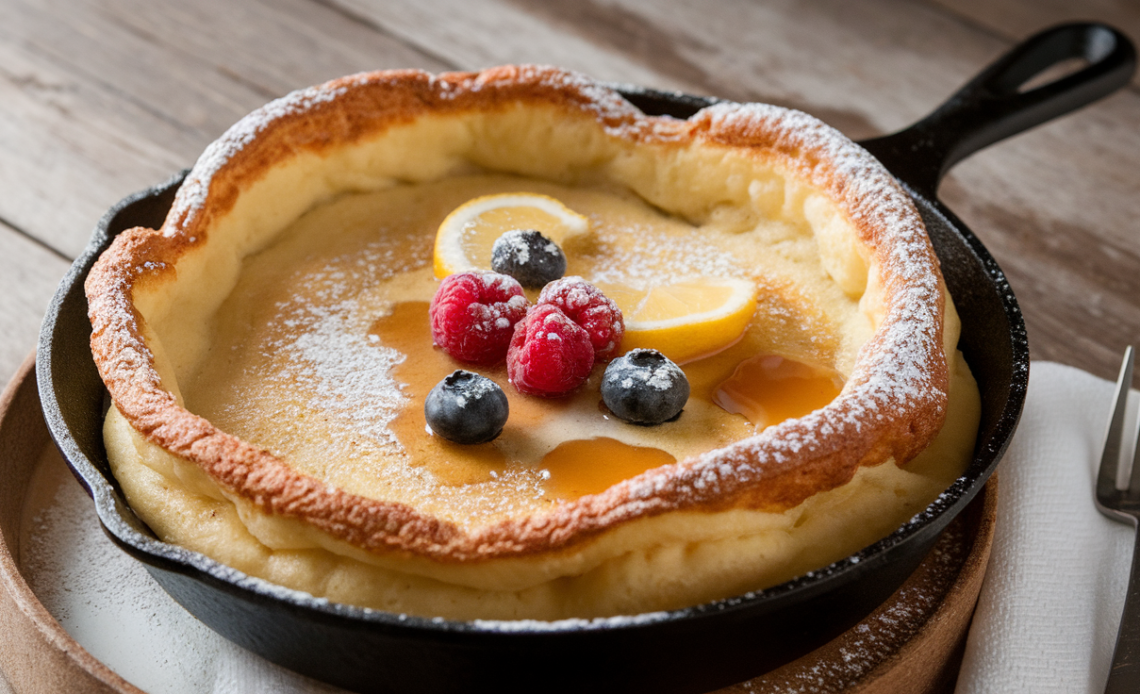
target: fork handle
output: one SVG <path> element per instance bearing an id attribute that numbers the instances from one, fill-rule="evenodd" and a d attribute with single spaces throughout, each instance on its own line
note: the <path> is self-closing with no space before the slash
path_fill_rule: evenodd
<path id="1" fill-rule="evenodd" d="M 1132 564 L 1124 606 L 1117 637 L 1112 663 L 1104 694 L 1134 694 L 1140 691 L 1140 532 L 1137 532 Z"/>

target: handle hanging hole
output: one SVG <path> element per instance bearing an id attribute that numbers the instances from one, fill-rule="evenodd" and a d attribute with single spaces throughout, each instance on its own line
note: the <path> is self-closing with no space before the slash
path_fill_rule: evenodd
<path id="1" fill-rule="evenodd" d="M 1060 61 L 1022 83 L 1017 89 L 1017 93 L 1024 93 L 1054 82 L 1077 72 L 1092 64 L 1092 61 L 1084 57 L 1074 57 Z"/>

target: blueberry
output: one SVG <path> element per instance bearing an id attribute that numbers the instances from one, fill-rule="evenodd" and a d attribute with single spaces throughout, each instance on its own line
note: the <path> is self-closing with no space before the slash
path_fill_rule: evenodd
<path id="1" fill-rule="evenodd" d="M 672 420 L 679 416 L 689 396 L 690 387 L 684 372 L 673 362 L 655 349 L 635 349 L 611 362 L 606 368 L 601 385 L 601 392 L 605 405 L 618 417 L 631 423 L 651 425 Z"/>
<path id="2" fill-rule="evenodd" d="M 445 378 L 430 391 L 425 400 L 424 409 L 426 421 L 432 432 L 454 442 L 465 444 L 488 443 L 500 434 L 508 418 L 508 400 L 502 389 L 493 381 L 481 375 L 464 370 L 456 370 Z"/>
<path id="3" fill-rule="evenodd" d="M 515 229 L 502 234 L 495 242 L 492 249 L 491 267 L 496 272 L 512 276 L 525 288 L 536 289 L 562 277 L 566 270 L 567 263 L 565 255 L 558 245 L 536 230 Z"/>

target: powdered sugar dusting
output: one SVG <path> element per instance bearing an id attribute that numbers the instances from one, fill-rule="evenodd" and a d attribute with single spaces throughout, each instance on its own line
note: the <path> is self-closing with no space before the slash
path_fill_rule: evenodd
<path id="1" fill-rule="evenodd" d="M 676 364 L 660 356 L 655 350 L 643 349 L 633 349 L 622 358 L 614 361 L 608 366 L 605 377 L 606 381 L 617 381 L 623 390 L 631 390 L 639 384 L 655 390 L 663 392 L 671 390 L 678 381 L 686 379 L 684 373 Z"/>
<path id="2" fill-rule="evenodd" d="M 655 286 L 679 282 L 694 277 L 745 277 L 749 274 L 729 252 L 704 242 L 700 228 L 692 227 L 679 230 L 667 237 L 650 228 L 634 224 L 627 224 L 609 233 L 602 233 L 596 239 L 595 263 L 590 272 L 593 282 L 601 284 L 618 284 L 642 290 Z M 656 258 L 658 262 L 650 263 L 642 262 L 644 258 Z"/>
<path id="3" fill-rule="evenodd" d="M 277 437 L 285 441 L 302 441 L 306 435 L 307 412 L 317 412 L 340 423 L 335 428 L 353 431 L 352 438 L 337 437 L 327 443 L 326 452 L 330 460 L 355 457 L 355 447 L 367 441 L 370 447 L 390 448 L 398 445 L 388 426 L 408 398 L 390 374 L 391 369 L 407 357 L 395 350 L 375 344 L 368 339 L 367 330 L 373 318 L 355 299 L 347 298 L 327 305 L 303 303 L 280 306 L 280 313 L 267 325 L 256 347 L 262 352 L 275 355 L 252 373 L 266 393 L 291 393 L 293 398 L 275 397 L 262 398 L 253 392 L 246 398 L 235 398 L 221 413 L 228 421 L 241 422 L 256 430 L 257 422 L 247 421 L 250 416 L 266 418 L 273 424 Z M 261 399 L 259 410 L 249 410 L 246 402 Z"/>
<path id="4" fill-rule="evenodd" d="M 495 242 L 493 250 L 493 256 L 497 256 L 501 253 L 509 257 L 518 265 L 524 265 L 530 262 L 530 245 L 527 239 L 529 231 L 521 229 L 514 229 L 503 233 Z M 548 254 L 556 256 L 560 253 L 558 247 L 549 241 L 543 248 Z"/>
<path id="5" fill-rule="evenodd" d="M 646 118 L 618 93 L 578 73 L 540 65 L 501 67 L 475 74 L 455 73 L 440 75 L 411 71 L 434 89 L 436 98 L 445 101 L 489 90 L 513 88 L 518 79 L 539 88 L 551 89 L 573 97 L 578 107 L 594 115 L 609 133 L 621 136 L 637 135 L 665 141 L 677 139 L 687 128 L 671 118 Z M 179 189 L 170 213 L 170 219 L 178 220 L 178 224 L 165 227 L 164 233 L 171 235 L 192 224 L 207 199 L 215 175 L 227 165 L 236 154 L 249 146 L 271 123 L 290 116 L 314 111 L 362 85 L 382 79 L 381 73 L 360 73 L 323 84 L 295 91 L 271 102 L 242 118 L 203 152 Z"/>
<path id="6" fill-rule="evenodd" d="M 484 304 L 472 304 L 468 310 L 474 314 L 472 329 L 482 332 L 491 333 L 497 330 L 505 330 L 512 325 L 510 317 L 518 316 L 524 311 L 527 303 L 524 295 L 514 295 L 504 302 L 496 302 Z"/>
<path id="7" fill-rule="evenodd" d="M 292 334 L 294 338 L 279 345 L 280 349 L 292 355 L 291 362 L 299 367 L 285 375 L 312 394 L 313 408 L 341 419 L 353 430 L 378 442 L 396 444 L 388 426 L 406 399 L 397 383 L 390 375 L 392 367 L 404 360 L 406 356 L 388 347 L 369 347 L 366 332 L 370 319 L 352 299 L 329 307 L 300 307 L 291 320 L 309 324 Z M 367 403 L 361 401 L 361 394 L 367 394 Z"/>
<path id="8" fill-rule="evenodd" d="M 632 615 L 622 615 L 590 619 L 582 619 L 576 618 L 550 621 L 534 620 L 473 620 L 472 624 L 478 629 L 506 633 L 531 633 L 590 630 L 604 630 L 650 624 L 664 621 L 672 617 L 671 613 L 659 611 Z"/>
<path id="9" fill-rule="evenodd" d="M 208 413 L 219 426 L 285 456 L 307 448 L 314 417 L 332 431 L 351 432 L 323 442 L 317 459 L 328 469 L 309 471 L 334 480 L 338 469 L 380 451 L 400 450 L 389 426 L 409 398 L 390 372 L 407 356 L 382 344 L 369 329 L 378 316 L 391 309 L 361 290 L 426 262 L 406 256 L 408 240 L 400 236 L 372 239 L 347 253 L 313 258 L 311 265 L 280 272 L 280 254 L 289 244 L 256 257 L 247 268 L 251 278 L 238 286 L 223 315 L 237 311 L 235 320 L 243 320 L 241 310 L 263 292 L 280 297 L 262 317 L 234 335 L 234 343 L 224 346 L 229 358 L 210 361 L 212 370 L 198 377 L 214 387 L 208 390 L 185 389 L 189 406 Z"/>
<path id="10" fill-rule="evenodd" d="M 353 78 L 347 78 L 331 83 L 298 90 L 271 102 L 244 117 L 229 129 L 217 140 L 210 144 L 199 158 L 179 189 L 170 214 L 171 218 L 180 220 L 182 226 L 189 226 L 205 202 L 214 176 L 231 160 L 234 154 L 249 146 L 270 123 L 290 115 L 307 112 L 333 101 L 345 93 L 356 83 L 364 79 L 364 74 Z M 170 236 L 178 230 L 179 226 L 169 226 L 163 231 Z"/>
<path id="11" fill-rule="evenodd" d="M 646 385 L 656 390 L 665 391 L 671 389 L 676 381 L 678 374 L 675 369 L 672 369 L 665 365 L 662 365 L 651 370 L 645 381 Z"/>
<path id="12" fill-rule="evenodd" d="M 522 81 L 541 88 L 553 90 L 561 95 L 572 98 L 578 107 L 592 114 L 608 133 L 621 137 L 637 136 L 665 141 L 678 139 L 687 128 L 682 122 L 669 118 L 647 118 L 614 90 L 579 73 L 547 65 L 522 65 L 496 68 L 478 74 L 461 84 L 463 89 L 476 93 L 484 90 L 498 88 L 505 82 Z"/>
<path id="13" fill-rule="evenodd" d="M 693 498 L 719 498 L 765 477 L 771 466 L 782 466 L 828 449 L 834 440 L 860 435 L 867 427 L 886 423 L 890 417 L 911 416 L 933 402 L 943 412 L 945 394 L 924 366 L 941 353 L 941 323 L 936 309 L 941 292 L 936 263 L 925 230 L 908 196 L 876 159 L 838 132 L 809 115 L 764 104 L 721 104 L 707 108 L 694 119 L 707 124 L 714 140 L 719 132 L 756 139 L 758 145 L 798 155 L 783 157 L 787 166 L 813 185 L 833 193 L 866 242 L 876 250 L 883 282 L 891 286 L 887 316 L 871 341 L 862 348 L 848 387 L 836 402 L 801 419 L 770 428 L 754 437 L 706 454 L 671 481 L 647 477 L 630 481 L 630 500 L 636 503 L 660 496 L 667 488 Z M 769 130 L 774 127 L 777 134 L 771 145 Z"/>

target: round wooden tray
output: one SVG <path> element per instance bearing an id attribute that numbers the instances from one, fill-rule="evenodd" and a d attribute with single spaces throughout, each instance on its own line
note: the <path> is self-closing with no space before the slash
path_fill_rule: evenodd
<path id="1" fill-rule="evenodd" d="M 720 691 L 724 692 L 857 692 L 861 694 L 940 694 L 952 691 L 964 641 L 990 552 L 998 484 L 993 478 L 979 498 L 951 524 L 919 568 L 890 599 L 857 626 L 816 651 L 777 670 Z M 29 584 L 28 566 L 22 564 L 21 542 L 35 543 L 37 530 L 26 510 L 37 467 L 64 465 L 53 449 L 42 415 L 34 375 L 34 360 L 30 356 L 0 396 L 0 529 L 0 649 L 0 669 L 17 692 L 93 692 L 138 693 L 142 691 L 89 653 L 51 614 Z M 170 600 L 168 610 L 181 610 Z"/>

